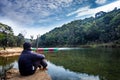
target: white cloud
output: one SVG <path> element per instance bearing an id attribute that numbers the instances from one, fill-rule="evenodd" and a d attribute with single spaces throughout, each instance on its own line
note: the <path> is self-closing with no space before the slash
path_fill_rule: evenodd
<path id="1" fill-rule="evenodd" d="M 98 4 L 102 4 L 106 3 L 107 0 L 96 0 L 95 2 Z"/>
<path id="2" fill-rule="evenodd" d="M 51 9 L 57 9 L 57 6 L 52 3 L 48 3 L 48 7 Z"/>
<path id="3" fill-rule="evenodd" d="M 26 32 L 26 33 L 25 37 L 30 38 L 30 34 L 31 35 L 37 36 L 35 35 L 39 34 L 41 35 L 49 31 L 55 27 L 56 26 L 50 26 L 46 28 L 45 26 L 41 27 L 42 26 L 35 26 L 35 23 L 39 23 L 42 24 L 48 22 L 52 21 L 51 20 L 49 16 L 53 14 L 58 11 L 59 13 L 60 11 L 60 9 L 58 8 L 64 7 L 68 7 L 73 0 L 47 0 L 49 1 L 43 0 L 15 0 L 12 2 L 11 2 L 8 0 L 4 0 L 0 1 L 1 4 L 5 6 L 3 8 L 1 5 L 1 11 L 3 15 L 4 13 L 4 16 L 0 16 L 1 17 L 0 22 L 1 22 L 8 25 L 12 27 L 13 30 L 15 35 L 17 35 L 22 32 Z M 55 19 L 60 20 L 59 16 L 57 19 L 56 17 L 51 19 Z M 33 25 L 33 27 L 29 26 L 32 25 Z"/>
<path id="4" fill-rule="evenodd" d="M 53 29 L 55 27 L 46 27 L 48 28 L 42 27 L 29 27 L 29 29 L 27 25 L 27 27 L 24 27 L 24 25 L 20 25 L 19 23 L 19 25 L 10 20 L 9 20 L 5 18 L 1 20 L 0 18 L 0 21 L 1 23 L 9 25 L 13 30 L 13 31 L 16 36 L 20 33 L 23 33 L 25 37 L 26 38 L 30 38 L 31 35 L 34 36 L 34 39 L 38 37 L 37 36 L 38 34 L 42 35 L 49 31 Z"/>
<path id="5" fill-rule="evenodd" d="M 75 15 L 76 13 L 76 17 L 81 17 L 85 16 L 87 17 L 94 16 L 97 12 L 102 11 L 108 12 L 114 9 L 115 7 L 120 8 L 120 3 L 119 5 L 120 1 L 120 0 L 117 1 L 110 4 L 99 7 L 91 9 L 87 6 L 88 7 L 80 8 L 77 10 L 68 14 L 67 16 Z M 86 16 L 86 15 L 87 15 L 88 16 Z"/>
<path id="6" fill-rule="evenodd" d="M 77 10 L 66 15 L 69 16 L 74 15 L 75 14 L 84 12 L 88 11 L 89 7 L 90 6 L 85 6 L 87 7 L 80 8 Z"/>
<path id="7" fill-rule="evenodd" d="M 14 0 L 14 2 L 10 2 L 9 0 L 4 0 L 0 1 L 4 6 L 5 4 L 5 6 L 1 8 L 4 15 L 10 19 L 13 19 L 11 20 L 16 21 L 20 23 L 32 24 L 37 21 L 43 19 L 45 19 L 46 17 L 46 19 L 53 14 L 56 14 L 56 12 L 60 12 L 61 9 L 62 11 L 61 7 L 65 7 L 70 5 L 70 3 L 74 0 L 47 0 L 49 1 L 43 0 Z"/>
<path id="8" fill-rule="evenodd" d="M 15 23 L 12 21 L 8 19 L 5 18 L 1 20 L 0 18 L 0 22 L 9 26 L 13 29 L 14 34 L 17 35 L 23 30 L 19 24 L 19 26 Z"/>
<path id="9" fill-rule="evenodd" d="M 31 35 L 35 37 L 33 38 L 37 38 L 37 35 L 42 35 L 49 31 L 53 29 L 52 27 L 47 28 L 43 27 L 36 27 L 38 28 L 34 27 L 35 28 L 31 27 L 33 28 L 23 28 L 23 31 L 24 29 L 27 33 L 25 37 L 28 38 L 30 38 Z"/>

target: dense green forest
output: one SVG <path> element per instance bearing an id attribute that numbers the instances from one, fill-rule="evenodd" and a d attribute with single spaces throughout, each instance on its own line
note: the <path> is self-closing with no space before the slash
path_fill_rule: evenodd
<path id="1" fill-rule="evenodd" d="M 39 38 L 39 48 L 40 46 L 45 47 L 49 47 L 53 46 L 51 47 L 60 46 L 77 46 L 82 45 L 91 44 L 95 43 L 93 44 L 109 43 L 111 42 L 116 44 L 120 44 L 120 9 L 115 8 L 115 9 L 111 11 L 106 13 L 106 12 L 101 11 L 95 14 L 95 17 L 86 18 L 82 20 L 76 20 L 71 22 L 67 24 L 65 24 L 60 27 L 58 27 L 45 34 L 40 37 Z"/>
<path id="2" fill-rule="evenodd" d="M 15 36 L 11 27 L 7 25 L 0 23 L 0 47 L 3 47 L 5 49 L 7 47 L 19 47 L 23 44 L 24 40 L 24 36 L 20 33 L 19 32 L 18 36 Z"/>

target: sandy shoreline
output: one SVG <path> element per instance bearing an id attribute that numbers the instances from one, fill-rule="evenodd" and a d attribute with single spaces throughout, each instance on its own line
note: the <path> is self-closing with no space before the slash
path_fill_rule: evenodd
<path id="1" fill-rule="evenodd" d="M 0 56 L 5 57 L 13 56 L 17 56 L 20 55 L 23 49 L 21 48 L 8 48 L 5 50 L 0 50 Z"/>

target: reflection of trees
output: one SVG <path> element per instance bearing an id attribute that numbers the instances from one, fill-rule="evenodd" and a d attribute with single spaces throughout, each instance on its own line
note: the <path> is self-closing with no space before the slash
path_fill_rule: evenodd
<path id="1" fill-rule="evenodd" d="M 4 65 L 4 61 L 6 64 L 9 64 L 15 61 L 16 60 L 18 59 L 18 56 L 11 56 L 11 57 L 0 57 L 0 65 L 2 65 L 3 66 Z M 6 62 L 5 61 L 6 61 Z"/>
<path id="2" fill-rule="evenodd" d="M 60 51 L 56 54 L 48 54 L 46 55 L 47 59 L 48 59 L 53 63 L 57 65 L 61 65 L 65 67 L 63 68 L 69 69 L 76 72 L 85 73 L 95 75 L 99 75 L 101 80 L 118 80 L 120 77 L 120 54 L 119 56 L 120 50 L 118 49 L 88 49 L 90 50 L 86 49 L 85 50 L 65 51 Z"/>
<path id="3" fill-rule="evenodd" d="M 14 63 L 13 65 L 13 63 L 16 59 L 18 57 L 1 57 L 0 60 L 0 77 L 5 79 L 6 80 L 6 73 L 9 69 L 13 68 Z"/>
<path id="4" fill-rule="evenodd" d="M 13 67 L 13 66 L 12 62 L 11 64 L 3 65 L 5 66 L 0 66 L 0 77 L 5 79 L 6 80 L 6 72 Z"/>

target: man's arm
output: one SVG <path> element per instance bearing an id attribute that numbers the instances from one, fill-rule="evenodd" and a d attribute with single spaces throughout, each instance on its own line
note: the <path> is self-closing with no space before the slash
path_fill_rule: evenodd
<path id="1" fill-rule="evenodd" d="M 43 54 L 33 53 L 32 51 L 32 54 L 34 58 L 35 59 L 41 60 L 46 58 L 45 57 Z"/>

